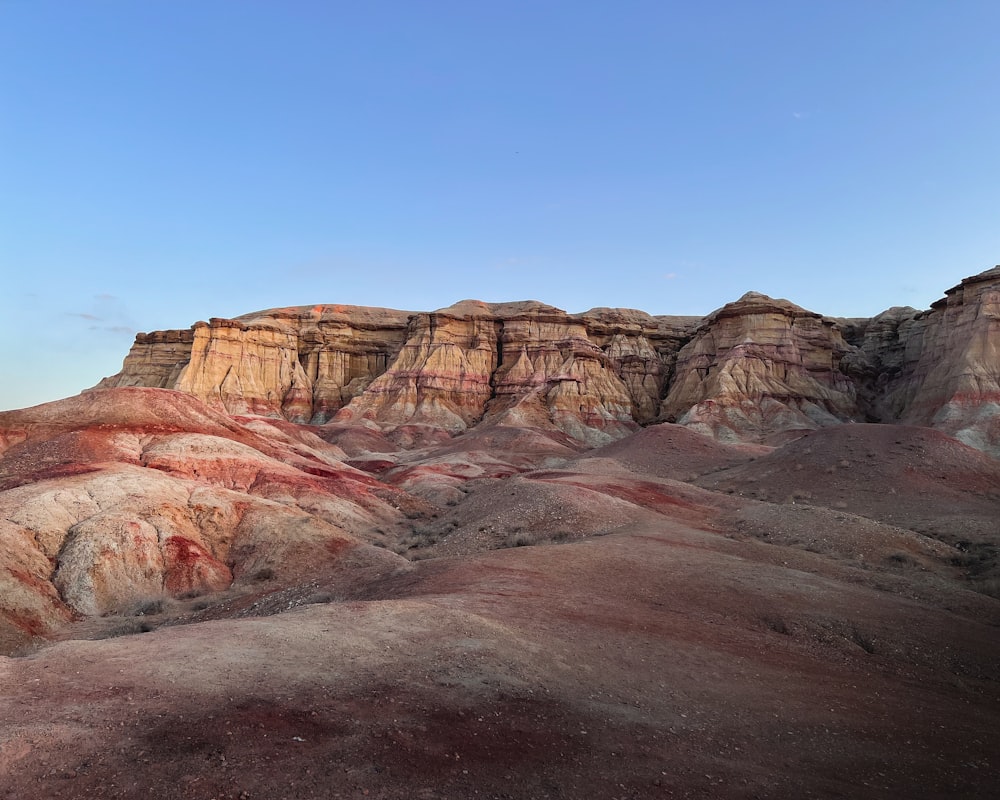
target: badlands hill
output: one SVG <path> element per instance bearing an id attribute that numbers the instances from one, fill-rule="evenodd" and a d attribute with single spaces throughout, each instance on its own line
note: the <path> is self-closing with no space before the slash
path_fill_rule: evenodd
<path id="1" fill-rule="evenodd" d="M 927 312 L 895 307 L 872 319 L 833 319 L 753 292 L 703 318 L 651 316 L 639 311 L 603 308 L 576 315 L 536 302 L 490 304 L 468 300 L 431 313 L 326 305 L 268 310 L 238 318 L 198 322 L 191 329 L 139 334 L 121 372 L 103 381 L 101 387 L 143 386 L 181 390 L 226 413 L 275 416 L 301 423 L 366 420 L 389 426 L 425 425 L 454 434 L 490 420 L 555 428 L 589 445 L 604 444 L 653 421 L 673 421 L 727 441 L 771 441 L 793 433 L 848 421 L 916 424 L 934 427 L 995 455 L 1000 454 L 1000 375 L 1000 266 L 961 281 Z"/>
<path id="2" fill-rule="evenodd" d="M 872 319 L 832 319 L 753 292 L 703 318 L 659 317 L 613 308 L 572 315 L 537 302 L 490 304 L 468 301 L 430 314 L 333 306 L 281 309 L 139 336 L 118 374 L 76 397 L 0 416 L 0 798 L 615 798 L 990 797 L 1000 792 L 995 740 L 1000 714 L 1000 266 L 963 281 L 926 312 L 896 307 Z"/>

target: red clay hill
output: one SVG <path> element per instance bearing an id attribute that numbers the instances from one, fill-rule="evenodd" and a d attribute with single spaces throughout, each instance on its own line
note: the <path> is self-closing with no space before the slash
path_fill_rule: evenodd
<path id="1" fill-rule="evenodd" d="M 961 282 L 928 311 L 894 308 L 873 319 L 831 319 L 753 292 L 700 320 L 605 308 L 575 315 L 535 302 L 492 304 L 466 301 L 431 314 L 332 306 L 284 309 L 139 336 L 120 374 L 77 397 L 0 415 L 0 798 L 784 798 L 993 797 L 1000 793 L 995 733 L 1000 725 L 1000 388 L 1000 267 Z"/>

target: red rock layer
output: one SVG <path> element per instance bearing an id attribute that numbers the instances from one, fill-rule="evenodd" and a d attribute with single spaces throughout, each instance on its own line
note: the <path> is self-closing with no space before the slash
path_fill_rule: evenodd
<path id="1" fill-rule="evenodd" d="M 263 415 L 316 424 L 366 420 L 408 446 L 467 429 L 483 421 L 557 429 L 586 444 L 600 444 L 657 419 L 676 421 L 724 440 L 759 441 L 847 421 L 899 421 L 937 427 L 991 453 L 1000 453 L 1000 273 L 1000 266 L 961 282 L 927 312 L 896 307 L 872 319 L 832 319 L 753 292 L 705 317 L 652 317 L 639 311 L 601 308 L 573 315 L 535 301 L 494 304 L 468 300 L 431 313 L 329 305 L 269 310 L 231 320 L 215 319 L 187 330 L 140 334 L 120 373 L 100 385 L 177 388 L 229 413 Z"/>
<path id="2" fill-rule="evenodd" d="M 120 373 L 102 382 L 101 387 L 141 385 L 181 389 L 228 413 L 281 416 L 294 421 L 324 423 L 336 415 L 340 422 L 366 418 L 385 426 L 427 425 L 456 434 L 486 417 L 509 415 L 559 429 L 587 442 L 599 443 L 655 418 L 677 347 L 698 320 L 694 318 L 652 317 L 641 312 L 601 309 L 575 316 L 537 302 L 494 304 L 465 301 L 435 312 L 415 313 L 357 307 L 323 306 L 270 310 L 232 320 L 218 319 L 197 323 L 191 330 L 140 334 Z"/>

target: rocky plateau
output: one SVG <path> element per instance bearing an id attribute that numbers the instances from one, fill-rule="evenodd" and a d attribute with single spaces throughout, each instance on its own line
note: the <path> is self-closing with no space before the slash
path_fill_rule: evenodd
<path id="1" fill-rule="evenodd" d="M 1000 266 L 961 281 L 927 311 L 894 307 L 871 319 L 829 317 L 753 292 L 699 319 L 602 308 L 574 315 L 540 302 L 463 302 L 430 313 L 328 305 L 276 309 L 138 336 L 119 373 L 77 396 L 0 416 L 0 798 L 496 798 L 981 798 L 1000 796 L 1000 555 Z"/>

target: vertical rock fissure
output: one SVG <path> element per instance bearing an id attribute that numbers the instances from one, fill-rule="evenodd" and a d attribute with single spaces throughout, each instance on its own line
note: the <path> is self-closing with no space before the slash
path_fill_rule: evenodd
<path id="1" fill-rule="evenodd" d="M 664 375 L 658 398 L 661 405 L 669 393 L 676 375 L 678 355 L 684 347 L 688 345 L 694 338 L 694 333 L 678 342 L 671 358 L 664 360 Z M 650 423 L 662 421 L 658 415 Z"/>
<path id="2" fill-rule="evenodd" d="M 496 351 L 496 364 L 490 375 L 489 381 L 490 389 L 490 395 L 487 401 L 486 408 L 488 409 L 489 404 L 497 397 L 497 376 L 503 362 L 503 347 L 504 321 L 502 319 L 495 321 Z"/>

